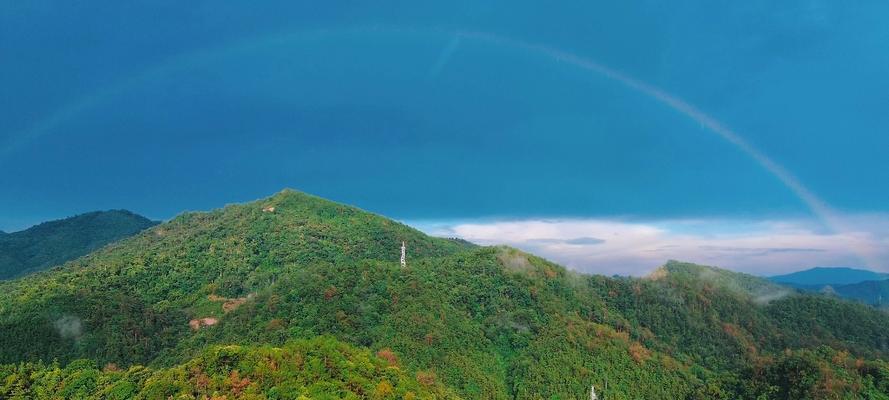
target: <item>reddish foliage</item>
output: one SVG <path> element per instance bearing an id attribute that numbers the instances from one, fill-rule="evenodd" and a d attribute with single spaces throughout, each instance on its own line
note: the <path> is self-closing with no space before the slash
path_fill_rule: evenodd
<path id="1" fill-rule="evenodd" d="M 387 362 L 389 366 L 398 366 L 398 360 L 397 356 L 391 349 L 387 348 L 383 348 L 376 353 L 377 356 Z"/>
<path id="2" fill-rule="evenodd" d="M 849 357 L 849 352 L 845 351 L 839 351 L 833 356 L 832 360 L 834 364 L 839 366 L 843 366 L 845 367 L 847 363 L 846 362 Z"/>
<path id="3" fill-rule="evenodd" d="M 432 371 L 419 371 L 416 375 L 417 380 L 421 385 L 428 386 L 426 387 L 435 385 L 436 381 L 436 374 Z"/>
<path id="4" fill-rule="evenodd" d="M 643 345 L 637 342 L 633 342 L 629 348 L 629 352 L 631 356 L 637 363 L 641 364 L 650 357 L 650 350 L 646 349 Z"/>
<path id="5" fill-rule="evenodd" d="M 209 376 L 202 372 L 200 372 L 195 378 L 195 386 L 199 389 L 203 390 L 207 388 L 210 384 L 210 380 Z"/>
<path id="6" fill-rule="evenodd" d="M 733 337 L 737 338 L 739 334 L 738 329 L 736 326 L 730 323 L 723 323 L 723 331 L 727 334 Z"/>
<path id="7" fill-rule="evenodd" d="M 857 358 L 855 361 L 855 368 L 859 370 L 861 370 L 864 366 L 865 364 L 863 359 L 861 358 Z"/>
<path id="8" fill-rule="evenodd" d="M 229 375 L 228 380 L 232 390 L 232 393 L 238 396 L 242 393 L 243 389 L 247 387 L 251 382 L 249 378 L 240 378 L 239 374 L 237 370 L 233 370 Z"/>

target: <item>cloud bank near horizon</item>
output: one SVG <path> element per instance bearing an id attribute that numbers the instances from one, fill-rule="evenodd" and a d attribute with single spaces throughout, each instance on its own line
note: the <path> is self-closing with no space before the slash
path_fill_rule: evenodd
<path id="1" fill-rule="evenodd" d="M 476 221 L 423 221 L 410 224 L 432 235 L 462 238 L 481 245 L 506 244 L 544 257 L 578 271 L 608 275 L 644 275 L 671 259 L 693 262 L 764 276 L 779 274 L 820 266 L 846 266 L 889 271 L 889 214 L 846 216 L 844 221 L 851 229 L 844 232 L 831 232 L 815 221 L 803 219 L 768 220 L 714 219 L 687 219 L 647 221 L 579 218 Z M 879 263 L 868 265 L 862 256 Z"/>

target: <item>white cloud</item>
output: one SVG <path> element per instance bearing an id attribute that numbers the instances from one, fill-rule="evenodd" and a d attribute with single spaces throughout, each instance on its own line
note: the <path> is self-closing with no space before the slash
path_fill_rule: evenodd
<path id="1" fill-rule="evenodd" d="M 428 233 L 439 236 L 459 237 L 482 245 L 507 244 L 536 254 L 576 270 L 598 274 L 644 275 L 670 259 L 701 263 L 759 275 L 771 275 L 819 266 L 843 266 L 862 267 L 889 272 L 889 215 L 876 214 L 844 217 L 845 232 L 830 232 L 815 221 L 799 219 L 753 221 L 736 219 L 698 219 L 647 221 L 634 221 L 599 219 L 536 219 L 501 221 L 454 221 L 422 222 L 411 224 Z"/>

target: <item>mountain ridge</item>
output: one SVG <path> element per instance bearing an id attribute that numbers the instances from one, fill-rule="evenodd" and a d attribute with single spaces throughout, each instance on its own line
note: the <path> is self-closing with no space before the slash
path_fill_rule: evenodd
<path id="1" fill-rule="evenodd" d="M 839 286 L 833 288 L 835 293 L 844 298 L 857 300 L 869 304 L 877 306 L 885 307 L 887 301 L 889 301 L 889 279 L 877 281 L 866 281 L 853 284 Z"/>
<path id="2" fill-rule="evenodd" d="M 89 253 L 112 242 L 131 236 L 158 223 L 128 210 L 109 210 L 84 213 L 62 219 L 44 222 L 21 231 L 0 234 L 0 279 L 6 279 L 35 272 L 58 265 Z"/>
<path id="3" fill-rule="evenodd" d="M 770 277 L 768 280 L 803 291 L 823 294 L 884 308 L 883 298 L 889 298 L 889 274 L 867 270 L 842 267 L 818 267 L 785 275 Z"/>
<path id="4" fill-rule="evenodd" d="M 505 246 L 481 247 L 454 240 L 435 238 L 382 216 L 287 189 L 264 199 L 206 212 L 189 212 L 50 271 L 0 283 L 0 364 L 35 363 L 56 359 L 63 364 L 88 362 L 134 368 L 172 369 L 202 355 L 209 346 L 280 346 L 324 336 L 399 360 L 399 368 L 423 382 L 438 382 L 463 398 L 573 398 L 586 395 L 590 384 L 609 382 L 609 398 L 754 398 L 767 393 L 799 398 L 795 394 L 817 393 L 836 377 L 848 393 L 880 392 L 889 381 L 874 371 L 889 371 L 880 359 L 889 355 L 889 317 L 867 307 L 820 296 L 792 293 L 764 301 L 756 301 L 773 283 L 747 275 L 686 263 L 668 262 L 657 279 L 619 278 L 580 274 L 536 256 Z M 9 366 L 6 381 L 30 388 Z M 401 241 L 407 242 L 407 266 L 399 265 Z M 235 398 L 235 386 L 222 382 L 218 387 Z M 294 387 L 294 396 L 308 391 Z"/>
<path id="5" fill-rule="evenodd" d="M 809 286 L 842 285 L 845 284 L 852 284 L 865 281 L 889 279 L 889 273 L 884 273 L 862 269 L 846 267 L 816 267 L 805 270 L 802 270 L 787 274 L 768 277 L 769 280 L 784 284 L 789 284 L 802 287 Z"/>

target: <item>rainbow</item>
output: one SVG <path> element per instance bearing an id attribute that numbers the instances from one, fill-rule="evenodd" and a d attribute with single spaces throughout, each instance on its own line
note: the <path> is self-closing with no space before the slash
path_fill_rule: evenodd
<path id="1" fill-rule="evenodd" d="M 567 64 L 609 79 L 660 103 L 698 123 L 708 131 L 718 136 L 748 156 L 777 179 L 799 199 L 823 223 L 834 232 L 849 232 L 848 228 L 841 217 L 827 203 L 808 188 L 788 170 L 748 142 L 737 133 L 697 107 L 668 92 L 633 77 L 619 70 L 582 56 L 541 44 L 524 41 L 487 32 L 463 30 L 421 29 L 385 26 L 286 32 L 263 35 L 207 49 L 176 56 L 146 69 L 130 78 L 119 81 L 115 84 L 81 97 L 58 109 L 27 130 L 11 136 L 12 140 L 0 148 L 0 161 L 20 147 L 52 132 L 76 115 L 102 104 L 129 90 L 178 70 L 260 47 L 304 41 L 311 41 L 338 35 L 371 35 L 375 34 L 447 36 L 450 40 L 428 72 L 429 78 L 438 75 L 456 51 L 461 42 L 465 40 L 521 50 Z M 865 264 L 872 264 L 867 257 L 859 252 Z"/>

